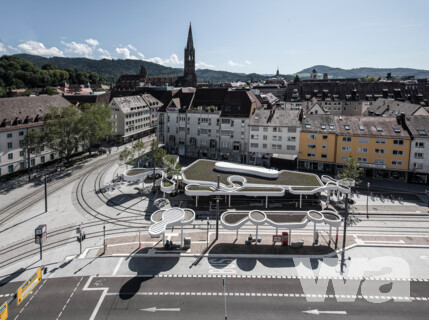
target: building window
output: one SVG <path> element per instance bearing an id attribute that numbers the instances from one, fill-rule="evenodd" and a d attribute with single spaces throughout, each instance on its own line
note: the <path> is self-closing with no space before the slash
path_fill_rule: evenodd
<path id="1" fill-rule="evenodd" d="M 263 135 L 263 140 L 267 140 L 267 135 Z"/>
<path id="2" fill-rule="evenodd" d="M 24 136 L 24 131 L 19 131 L 19 136 Z"/>
<path id="3" fill-rule="evenodd" d="M 305 128 L 307 129 L 311 129 L 311 124 L 305 124 Z"/>
<path id="4" fill-rule="evenodd" d="M 24 155 L 24 151 L 22 150 L 21 149 L 19 153 L 20 157 L 23 157 Z"/>
<path id="5" fill-rule="evenodd" d="M 251 131 L 259 131 L 259 127 L 251 127 Z"/>
<path id="6" fill-rule="evenodd" d="M 324 140 L 328 140 L 328 135 L 323 135 L 322 138 Z"/>
<path id="7" fill-rule="evenodd" d="M 346 162 L 347 161 L 349 156 L 341 156 L 340 161 L 342 162 Z"/>
<path id="8" fill-rule="evenodd" d="M 297 130 L 296 127 L 288 127 L 288 133 L 296 133 Z"/>
<path id="9" fill-rule="evenodd" d="M 55 159 L 55 154 L 51 153 L 53 154 L 50 154 L 50 159 L 51 161 Z"/>
<path id="10" fill-rule="evenodd" d="M 268 132 L 268 127 L 263 127 L 263 132 Z"/>
<path id="11" fill-rule="evenodd" d="M 8 142 L 7 145 L 8 149 L 12 149 L 13 147 L 13 146 L 12 142 Z"/>
<path id="12" fill-rule="evenodd" d="M 45 156 L 41 156 L 40 161 L 41 163 L 45 163 Z"/>
<path id="13" fill-rule="evenodd" d="M 404 140 L 394 140 L 393 143 L 395 145 L 404 145 Z"/>
<path id="14" fill-rule="evenodd" d="M 392 154 L 393 152 L 393 155 L 399 156 L 402 156 L 403 155 L 403 151 L 401 150 L 393 150 Z"/>
<path id="15" fill-rule="evenodd" d="M 222 119 L 222 122 L 220 123 L 225 124 L 230 124 L 230 119 Z"/>
<path id="16" fill-rule="evenodd" d="M 403 164 L 404 163 L 400 160 L 392 160 L 391 164 L 394 166 L 402 166 Z"/>
<path id="17" fill-rule="evenodd" d="M 296 146 L 292 145 L 287 145 L 287 150 L 292 151 L 296 150 Z"/>
<path id="18" fill-rule="evenodd" d="M 351 152 L 352 151 L 352 147 L 347 147 L 349 146 L 345 147 L 344 146 L 341 148 L 342 152 Z"/>
<path id="19" fill-rule="evenodd" d="M 414 168 L 417 169 L 423 169 L 423 163 L 414 163 Z"/>
<path id="20" fill-rule="evenodd" d="M 424 142 L 415 142 L 415 147 L 418 148 L 424 148 Z"/>
<path id="21" fill-rule="evenodd" d="M 251 143 L 251 148 L 258 148 L 258 143 Z"/>
<path id="22" fill-rule="evenodd" d="M 8 160 L 13 160 L 13 153 L 9 153 L 8 156 Z"/>
<path id="23" fill-rule="evenodd" d="M 382 139 L 376 139 L 376 144 L 384 144 L 382 145 L 386 144 L 386 140 Z"/>
<path id="24" fill-rule="evenodd" d="M 322 153 L 321 156 L 322 159 L 326 159 L 327 158 L 327 154 L 326 153 Z"/>
<path id="25" fill-rule="evenodd" d="M 383 159 L 374 159 L 374 164 L 377 165 L 383 165 L 385 164 L 385 160 Z"/>
<path id="26" fill-rule="evenodd" d="M 251 138 L 253 140 L 258 140 L 259 139 L 259 135 L 255 134 L 254 136 L 252 133 Z"/>
<path id="27" fill-rule="evenodd" d="M 26 162 L 22 161 L 20 163 L 20 169 L 24 169 L 25 167 L 25 163 Z"/>
<path id="28" fill-rule="evenodd" d="M 328 145 L 327 144 L 323 144 L 322 147 L 322 149 L 327 149 L 328 147 Z"/>
<path id="29" fill-rule="evenodd" d="M 309 152 L 311 153 L 307 153 L 307 157 L 313 158 L 317 155 L 314 153 Z"/>
<path id="30" fill-rule="evenodd" d="M 317 139 L 316 138 L 316 135 L 314 134 L 309 134 L 308 137 L 308 139 L 313 140 Z"/>
<path id="31" fill-rule="evenodd" d="M 375 154 L 385 154 L 385 149 L 380 149 L 376 148 L 375 150 Z"/>
<path id="32" fill-rule="evenodd" d="M 316 147 L 316 145 L 314 144 L 308 144 L 308 148 L 311 149 L 315 149 Z"/>
<path id="33" fill-rule="evenodd" d="M 343 137 L 342 140 L 344 142 L 351 142 L 352 140 L 352 138 L 350 137 Z"/>
<path id="34" fill-rule="evenodd" d="M 364 144 L 369 143 L 369 139 L 367 138 L 359 138 L 358 141 L 360 143 L 366 143 Z"/>
<path id="35" fill-rule="evenodd" d="M 365 157 L 357 157 L 357 162 L 360 163 L 367 163 L 368 159 Z"/>
<path id="36" fill-rule="evenodd" d="M 423 153 L 416 152 L 415 154 L 414 152 L 414 158 L 417 159 L 423 159 L 424 157 Z"/>
<path id="37" fill-rule="evenodd" d="M 368 148 L 364 148 L 360 147 L 362 148 L 358 148 L 358 153 L 368 153 Z"/>
<path id="38" fill-rule="evenodd" d="M 287 140 L 287 141 L 291 142 L 295 142 L 296 141 L 296 137 L 292 136 L 289 136 Z"/>
<path id="39" fill-rule="evenodd" d="M 7 136 L 7 138 L 12 138 L 12 133 L 8 133 Z"/>
<path id="40" fill-rule="evenodd" d="M 264 150 L 265 149 L 267 148 L 267 144 L 263 144 L 262 146 Z"/>
<path id="41" fill-rule="evenodd" d="M 8 168 L 8 173 L 13 173 L 14 170 L 13 165 L 9 165 Z"/>

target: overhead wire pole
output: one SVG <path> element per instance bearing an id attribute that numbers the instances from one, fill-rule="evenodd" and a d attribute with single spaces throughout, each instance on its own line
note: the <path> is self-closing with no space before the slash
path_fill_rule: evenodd
<path id="1" fill-rule="evenodd" d="M 346 237 L 347 222 L 348 216 L 348 193 L 346 193 L 345 209 L 344 222 L 344 223 L 343 242 L 341 258 L 341 273 L 343 273 L 345 261 L 345 255 Z"/>
<path id="2" fill-rule="evenodd" d="M 216 240 L 218 240 L 219 224 L 219 199 L 220 199 L 218 195 L 216 197 L 216 210 L 217 208 L 216 217 Z M 218 174 L 217 178 L 218 178 L 217 186 L 217 190 L 219 190 L 220 184 L 220 177 Z"/>
<path id="3" fill-rule="evenodd" d="M 47 195 L 47 175 L 46 166 L 44 169 L 44 183 L 45 199 L 45 214 L 48 210 Z"/>

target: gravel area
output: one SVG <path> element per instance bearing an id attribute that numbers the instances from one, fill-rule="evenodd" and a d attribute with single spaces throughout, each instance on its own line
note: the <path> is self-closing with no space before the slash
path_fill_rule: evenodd
<path id="1" fill-rule="evenodd" d="M 267 218 L 277 223 L 296 223 L 301 222 L 306 218 L 306 214 L 305 213 L 303 214 L 267 214 Z"/>
<path id="2" fill-rule="evenodd" d="M 325 213 L 323 214 L 326 219 L 328 220 L 332 220 L 334 221 L 339 219 L 336 215 L 328 213 Z"/>
<path id="3" fill-rule="evenodd" d="M 265 219 L 265 215 L 258 211 L 254 211 L 250 213 L 251 218 L 255 220 L 256 221 L 261 221 Z"/>

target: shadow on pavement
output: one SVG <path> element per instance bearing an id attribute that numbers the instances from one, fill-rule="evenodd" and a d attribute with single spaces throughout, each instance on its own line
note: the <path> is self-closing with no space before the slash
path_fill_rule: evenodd
<path id="1" fill-rule="evenodd" d="M 159 274 L 159 273 L 167 271 L 173 268 L 178 262 L 180 258 L 180 254 L 181 253 L 177 252 L 177 257 L 168 258 L 150 257 L 139 257 L 133 256 L 129 259 L 128 264 L 129 270 L 133 271 L 137 273 L 135 277 L 127 281 L 121 288 L 119 294 L 119 298 L 122 300 L 128 300 L 132 298 L 140 289 L 142 284 L 147 281 L 151 281 L 153 277 Z M 141 250 L 138 250 L 134 253 L 145 253 L 147 248 L 142 248 Z M 143 277 L 148 274 L 151 277 Z"/>

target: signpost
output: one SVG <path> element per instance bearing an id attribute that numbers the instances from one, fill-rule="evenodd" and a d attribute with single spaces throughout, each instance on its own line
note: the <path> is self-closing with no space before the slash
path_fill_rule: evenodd
<path id="1" fill-rule="evenodd" d="M 47 239 L 47 228 L 46 224 L 42 224 L 44 225 L 39 225 L 35 230 L 35 243 L 40 245 L 40 260 L 42 260 L 42 245 Z"/>
<path id="2" fill-rule="evenodd" d="M 28 295 L 41 281 L 42 277 L 41 268 L 39 267 L 35 273 L 20 287 L 18 288 L 17 295 L 17 305 L 19 306 L 20 304 Z"/>
<path id="3" fill-rule="evenodd" d="M 8 316 L 8 302 L 6 301 L 0 308 L 0 320 L 6 320 Z"/>

